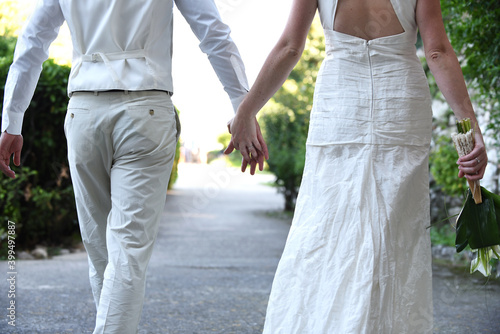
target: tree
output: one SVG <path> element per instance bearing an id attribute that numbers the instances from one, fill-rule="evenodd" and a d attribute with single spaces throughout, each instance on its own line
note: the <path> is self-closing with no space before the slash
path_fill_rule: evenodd
<path id="1" fill-rule="evenodd" d="M 498 144 L 500 143 L 500 17 L 500 2 L 496 0 L 443 0 L 441 2 L 444 20 L 450 40 L 461 62 L 464 76 L 468 82 L 468 86 L 476 92 L 475 99 L 490 117 L 488 128 Z"/>
<path id="2" fill-rule="evenodd" d="M 317 17 L 312 25 L 307 38 L 305 50 L 300 61 L 295 67 L 284 84 L 267 105 L 264 107 L 261 118 L 263 122 L 263 133 L 269 149 L 270 158 L 268 162 L 270 171 L 275 174 L 277 178 L 276 183 L 285 197 L 285 210 L 293 211 L 300 184 L 305 161 L 305 146 L 308 130 L 310 113 L 312 106 L 315 83 L 320 64 L 324 57 L 324 39 L 321 26 Z"/>

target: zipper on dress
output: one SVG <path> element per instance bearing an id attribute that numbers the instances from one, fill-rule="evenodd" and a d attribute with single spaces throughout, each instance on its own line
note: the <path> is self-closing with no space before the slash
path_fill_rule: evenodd
<path id="1" fill-rule="evenodd" d="M 373 121 L 374 101 L 374 85 L 373 70 L 371 57 L 370 50 L 370 45 L 371 45 L 370 41 L 366 41 L 367 55 L 368 57 L 370 76 L 370 123 L 369 121 L 370 127 L 370 141 L 373 145 Z"/>
<path id="2" fill-rule="evenodd" d="M 370 81 L 370 86 L 371 84 L 370 91 L 370 117 L 371 121 L 373 119 L 374 99 L 374 84 L 373 71 L 371 58 L 370 49 L 371 41 L 366 41 L 365 44 L 366 44 L 368 60 L 369 61 Z"/>

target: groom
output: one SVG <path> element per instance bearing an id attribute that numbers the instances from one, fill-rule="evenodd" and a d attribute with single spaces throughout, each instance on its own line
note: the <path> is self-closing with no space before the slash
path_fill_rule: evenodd
<path id="1" fill-rule="evenodd" d="M 136 333 L 143 304 L 146 268 L 150 258 L 162 211 L 180 127 L 170 98 L 173 92 L 171 72 L 172 56 L 173 1 L 185 18 L 200 41 L 200 47 L 206 54 L 230 98 L 235 111 L 246 94 L 248 86 L 241 57 L 230 36 L 230 29 L 222 22 L 213 0 L 98 0 L 80 1 L 58 0 L 40 0 L 18 41 L 13 62 L 6 81 L 0 142 L 0 170 L 12 179 L 16 175 L 9 167 L 11 155 L 15 165 L 19 165 L 23 139 L 21 135 L 23 117 L 33 95 L 41 70 L 41 65 L 48 57 L 48 47 L 56 37 L 60 26 L 66 21 L 70 29 L 73 43 L 73 63 L 68 86 L 70 101 L 64 126 L 68 145 L 68 156 L 82 238 L 88 254 L 90 281 L 97 310 L 95 333 Z"/>

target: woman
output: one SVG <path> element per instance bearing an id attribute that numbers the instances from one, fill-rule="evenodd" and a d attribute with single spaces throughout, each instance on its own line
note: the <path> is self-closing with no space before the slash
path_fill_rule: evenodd
<path id="1" fill-rule="evenodd" d="M 470 118 L 475 129 L 476 146 L 470 154 L 458 160 L 459 176 L 472 180 L 482 179 L 487 162 L 485 148 L 457 59 L 444 31 L 439 0 L 295 0 L 283 34 L 266 61 L 254 85 L 229 126 L 232 133 L 232 145 L 240 150 L 247 162 L 263 155 L 261 141 L 256 135 L 255 115 L 286 79 L 301 55 L 310 25 L 318 8 L 326 39 L 326 56 L 318 76 L 307 144 L 306 163 L 293 222 L 273 285 L 268 307 L 264 332 L 268 334 L 393 333 L 432 333 L 432 291 L 430 238 L 426 227 L 429 223 L 428 157 L 432 125 L 431 100 L 426 78 L 415 50 L 418 28 L 424 44 L 426 59 L 439 87 L 458 119 Z"/>

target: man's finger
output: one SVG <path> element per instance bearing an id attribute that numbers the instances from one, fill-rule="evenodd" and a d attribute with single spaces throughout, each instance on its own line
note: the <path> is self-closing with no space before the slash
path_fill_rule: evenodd
<path id="1" fill-rule="evenodd" d="M 7 162 L 2 161 L 1 163 L 0 161 L 0 170 L 7 176 L 13 179 L 15 178 L 15 172 L 11 170 L 8 164 L 9 162 L 9 160 L 7 160 Z"/>
<path id="2" fill-rule="evenodd" d="M 256 160 L 252 160 L 250 163 L 250 174 L 253 175 L 255 174 L 256 168 L 257 163 Z"/>
<path id="3" fill-rule="evenodd" d="M 263 154 L 266 160 L 269 160 L 269 157 L 268 148 L 265 142 L 262 137 L 261 145 Z"/>
<path id="4" fill-rule="evenodd" d="M 263 171 L 264 167 L 264 157 L 261 153 L 258 158 L 258 163 L 260 172 L 261 171 Z"/>

